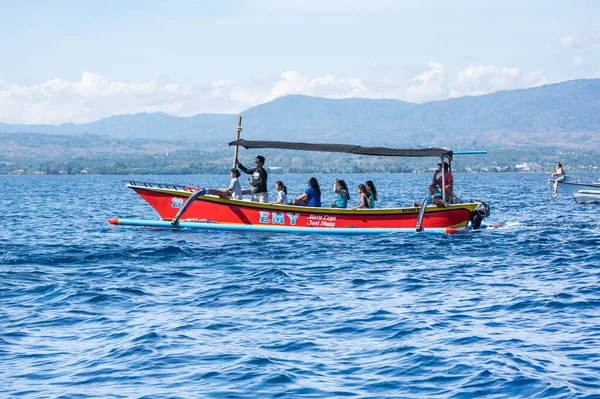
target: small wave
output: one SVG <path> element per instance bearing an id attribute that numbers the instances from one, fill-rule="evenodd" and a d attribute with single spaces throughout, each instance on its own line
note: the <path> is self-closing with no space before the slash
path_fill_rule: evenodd
<path id="1" fill-rule="evenodd" d="M 277 386 L 275 385 L 289 384 L 294 382 L 298 379 L 292 375 L 288 373 L 280 373 L 276 375 L 266 378 L 261 385 L 268 387 Z"/>
<path id="2" fill-rule="evenodd" d="M 326 330 L 325 331 L 326 334 L 337 335 L 352 335 L 359 334 L 365 330 L 356 326 L 345 326 L 343 327 L 338 327 Z"/>
<path id="3" fill-rule="evenodd" d="M 415 327 L 413 328 L 409 328 L 399 331 L 396 332 L 391 336 L 387 339 L 394 340 L 400 339 L 404 339 L 407 337 L 417 335 L 425 331 L 430 331 L 433 329 L 429 327 Z"/>
<path id="4" fill-rule="evenodd" d="M 125 294 L 136 297 L 137 296 L 147 296 L 151 294 L 149 294 L 142 290 L 129 287 L 120 287 L 115 290 L 119 292 Z"/>
<path id="5" fill-rule="evenodd" d="M 291 276 L 284 271 L 279 269 L 267 269 L 265 270 L 261 270 L 256 272 L 252 277 L 255 278 L 264 278 L 269 280 L 278 281 L 283 281 L 290 280 Z"/>
<path id="6" fill-rule="evenodd" d="M 247 360 L 243 363 L 250 365 L 255 366 L 266 366 L 274 363 L 272 360 L 266 357 L 253 357 Z"/>
<path id="7" fill-rule="evenodd" d="M 163 337 L 159 334 L 155 332 L 149 332 L 133 339 L 132 342 L 154 342 L 162 340 L 165 337 Z"/>
<path id="8" fill-rule="evenodd" d="M 5 252 L 1 254 L 0 255 L 0 264 L 7 264 L 16 263 L 19 259 L 18 257 L 10 252 Z"/>
<path id="9" fill-rule="evenodd" d="M 254 289 L 246 293 L 245 295 L 249 297 L 254 297 L 261 298 L 270 297 L 278 295 L 283 295 L 291 293 L 287 290 L 283 288 L 278 288 L 270 287 L 268 288 L 260 288 Z"/>
<path id="10" fill-rule="evenodd" d="M 367 279 L 358 278 L 351 280 L 351 284 L 359 286 L 363 285 L 372 284 L 373 284 L 379 281 L 378 280 L 372 279 Z"/>
<path id="11" fill-rule="evenodd" d="M 263 349 L 271 350 L 275 350 L 279 352 L 302 352 L 309 351 L 318 350 L 318 346 L 314 343 L 309 341 L 302 342 L 291 342 L 279 344 L 263 346 Z"/>
<path id="12" fill-rule="evenodd" d="M 108 302 L 115 300 L 116 298 L 114 295 L 104 294 L 93 295 L 90 299 L 87 300 L 88 303 L 94 304 Z"/>

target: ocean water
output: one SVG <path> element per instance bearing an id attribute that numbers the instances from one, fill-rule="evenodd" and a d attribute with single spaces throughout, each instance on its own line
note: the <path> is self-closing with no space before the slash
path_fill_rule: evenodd
<path id="1" fill-rule="evenodd" d="M 600 398 L 600 205 L 578 205 L 565 194 L 552 201 L 546 174 L 459 174 L 454 177 L 461 197 L 489 200 L 493 214 L 485 223 L 499 223 L 503 226 L 461 235 L 391 234 L 372 236 L 324 236 L 282 234 L 208 232 L 115 226 L 105 223 L 111 217 L 158 219 L 154 211 L 116 176 L 0 176 L 0 398 L 224 398 L 321 397 L 392 398 Z M 424 198 L 431 176 L 423 174 L 324 175 L 316 175 L 322 185 L 325 203 L 333 202 L 333 178 L 346 178 L 354 194 L 357 184 L 369 178 L 376 182 L 382 207 L 405 205 Z M 128 179 L 226 188 L 228 176 L 133 176 Z M 308 175 L 270 175 L 270 185 L 280 179 L 287 183 L 292 198 L 304 189 Z"/>

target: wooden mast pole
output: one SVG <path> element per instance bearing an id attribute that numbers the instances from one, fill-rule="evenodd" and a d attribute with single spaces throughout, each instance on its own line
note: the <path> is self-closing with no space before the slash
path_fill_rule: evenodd
<path id="1" fill-rule="evenodd" d="M 441 169 L 442 175 L 441 177 L 442 181 L 442 185 L 441 196 L 442 202 L 445 202 L 445 171 L 444 164 L 445 160 L 443 155 L 441 158 Z"/>
<path id="2" fill-rule="evenodd" d="M 239 116 L 238 120 L 238 124 L 236 130 L 236 141 L 240 140 L 240 136 L 242 129 L 242 116 Z M 238 147 L 237 144 L 234 149 L 233 168 L 237 168 Z"/>

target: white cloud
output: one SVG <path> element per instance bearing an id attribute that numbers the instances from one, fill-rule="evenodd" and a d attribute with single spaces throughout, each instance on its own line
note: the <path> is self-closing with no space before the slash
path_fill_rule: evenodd
<path id="1" fill-rule="evenodd" d="M 523 79 L 524 87 L 528 88 L 541 86 L 547 84 L 548 82 L 544 75 L 542 70 L 530 70 L 524 74 Z"/>
<path id="2" fill-rule="evenodd" d="M 372 95 L 369 88 L 364 85 L 360 79 L 349 77 L 339 77 L 329 74 L 323 77 L 319 77 L 311 80 L 309 87 L 313 95 L 322 96 L 333 98 L 368 97 Z"/>
<path id="3" fill-rule="evenodd" d="M 538 86 L 547 83 L 542 71 L 534 70 L 524 73 L 517 67 L 499 67 L 491 65 L 472 65 L 458 72 L 453 80 L 446 72 L 444 65 L 436 62 L 429 62 L 428 69 L 416 75 L 412 80 L 412 84 L 403 91 L 402 99 L 407 101 L 422 102 L 471 95 L 482 95 L 498 91 Z"/>
<path id="4" fill-rule="evenodd" d="M 408 82 L 398 81 L 385 76 L 378 76 L 376 80 L 365 82 L 358 78 L 329 74 L 310 78 L 291 69 L 274 78 L 268 75 L 258 77 L 245 85 L 227 80 L 217 80 L 210 84 L 194 86 L 175 83 L 166 77 L 140 83 L 113 81 L 103 76 L 89 72 L 83 73 L 80 80 L 73 81 L 57 78 L 37 85 L 23 86 L 0 81 L 0 122 L 32 124 L 56 124 L 68 122 L 81 123 L 89 122 L 114 115 L 144 112 L 164 112 L 178 116 L 187 116 L 203 113 L 237 113 L 249 108 L 289 94 L 300 94 L 331 98 L 391 98 L 415 102 L 422 102 L 466 95 L 484 94 L 500 90 L 537 86 L 546 83 L 542 71 L 529 71 L 522 74 L 519 68 L 512 68 L 480 65 L 470 66 L 457 74 L 454 80 L 448 78 L 444 65 L 437 62 L 429 62 L 426 69 L 417 74 Z"/>
<path id="5" fill-rule="evenodd" d="M 321 77 L 311 78 L 302 75 L 294 71 L 285 71 L 269 92 L 269 100 L 286 95 L 293 94 L 300 94 L 334 98 L 361 97 L 369 97 L 371 94 L 370 90 L 364 85 L 360 79 L 349 77 L 340 77 L 330 74 Z"/>
<path id="6" fill-rule="evenodd" d="M 230 90 L 232 86 L 232 82 L 231 81 L 223 80 L 220 80 L 216 81 L 211 84 L 211 88 L 210 97 L 214 98 L 222 96 L 223 93 L 228 91 Z"/>
<path id="7" fill-rule="evenodd" d="M 309 89 L 310 79 L 294 71 L 286 71 L 275 85 L 276 86 L 271 89 L 270 93 L 273 98 L 279 97 L 284 95 L 293 94 L 312 94 Z"/>
<path id="8" fill-rule="evenodd" d="M 591 32 L 586 32 L 582 37 L 576 38 L 572 36 L 566 36 L 560 39 L 555 43 L 555 47 L 561 49 L 586 48 L 595 46 L 600 44 L 600 31 L 593 31 Z"/>
<path id="9" fill-rule="evenodd" d="M 73 122 L 78 123 L 87 122 L 118 114 L 162 111 L 175 114 L 189 114 L 191 110 L 186 109 L 185 104 L 192 96 L 191 89 L 167 82 L 161 83 L 151 81 L 138 84 L 111 81 L 100 75 L 85 71 L 79 81 L 72 81 L 56 78 L 38 85 L 24 86 L 5 84 L 0 85 L 0 121 L 8 123 L 56 123 Z"/>
<path id="10" fill-rule="evenodd" d="M 555 47 L 563 49 L 567 49 L 573 47 L 575 44 L 575 39 L 571 36 L 565 36 L 560 39 L 555 45 Z"/>
<path id="11" fill-rule="evenodd" d="M 349 77 L 341 77 L 330 74 L 324 76 L 313 78 L 302 75 L 295 71 L 290 70 L 285 72 L 276 80 L 262 80 L 263 86 L 252 88 L 236 87 L 232 85 L 226 87 L 219 85 L 219 94 L 224 98 L 228 98 L 238 105 L 238 111 L 248 107 L 267 102 L 279 97 L 292 94 L 298 94 L 332 98 L 344 98 L 357 97 L 372 98 L 374 95 L 370 89 L 362 83 L 360 79 Z"/>
<path id="12" fill-rule="evenodd" d="M 419 102 L 434 100 L 438 100 L 469 95 L 482 95 L 498 91 L 540 86 L 547 83 L 542 70 L 531 70 L 524 73 L 517 67 L 501 67 L 490 65 L 472 65 L 458 72 L 453 80 L 448 77 L 442 64 L 431 61 L 427 70 L 413 77 L 413 84 L 404 90 L 404 100 Z"/>
<path id="13" fill-rule="evenodd" d="M 480 95 L 502 90 L 519 88 L 524 86 L 524 82 L 521 78 L 521 73 L 519 68 L 515 67 L 511 68 L 482 65 L 470 66 L 457 74 L 456 80 L 452 83 L 449 95 L 451 97 L 456 97 L 468 95 Z"/>
<path id="14" fill-rule="evenodd" d="M 361 97 L 373 97 L 373 93 L 359 79 L 351 77 L 341 77 L 330 74 L 313 78 L 302 75 L 294 71 L 286 71 L 278 79 L 273 79 L 266 75 L 261 77 L 252 85 L 245 87 L 226 80 L 218 80 L 207 86 L 185 86 L 173 83 L 167 78 L 139 83 L 116 82 L 97 74 L 89 72 L 83 73 L 79 81 L 73 81 L 57 78 L 37 85 L 21 86 L 0 81 L 0 122 L 10 123 L 43 124 L 49 123 L 56 124 L 68 122 L 84 123 L 114 115 L 144 112 L 156 112 L 160 111 L 179 116 L 187 116 L 202 113 L 236 113 L 248 108 L 288 94 L 302 94 L 334 98 Z"/>
<path id="15" fill-rule="evenodd" d="M 447 97 L 447 89 L 445 88 L 446 80 L 445 68 L 442 64 L 435 62 L 428 62 L 429 69 L 419 74 L 412 79 L 413 84 L 404 90 L 404 98 L 408 101 L 422 102 L 442 99 Z"/>

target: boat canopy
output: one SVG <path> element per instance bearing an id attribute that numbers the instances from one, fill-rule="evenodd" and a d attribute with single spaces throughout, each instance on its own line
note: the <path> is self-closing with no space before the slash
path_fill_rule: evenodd
<path id="1" fill-rule="evenodd" d="M 295 150 L 326 152 L 336 152 L 356 154 L 360 155 L 383 156 L 408 157 L 445 157 L 451 159 L 453 153 L 450 149 L 436 148 L 412 149 L 398 149 L 382 147 L 364 147 L 356 145 L 342 144 L 325 144 L 294 142 L 272 141 L 256 141 L 240 139 L 229 143 L 230 146 L 241 146 L 247 149 L 256 148 L 265 148 Z"/>

